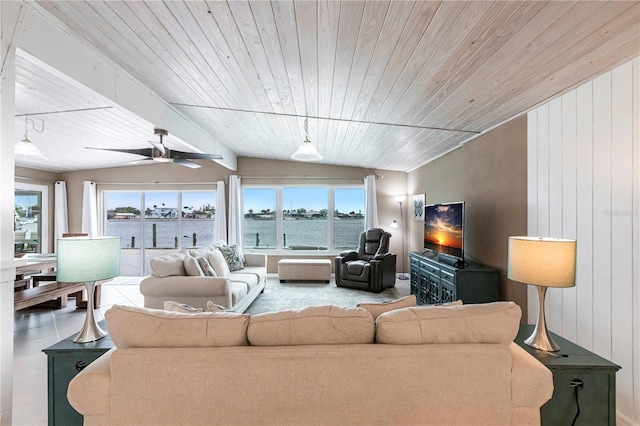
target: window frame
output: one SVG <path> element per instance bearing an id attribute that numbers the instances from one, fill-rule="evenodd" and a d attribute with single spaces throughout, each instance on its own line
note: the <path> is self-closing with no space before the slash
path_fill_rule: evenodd
<path id="1" fill-rule="evenodd" d="M 365 189 L 364 184 L 328 184 L 324 183 L 312 184 L 304 184 L 286 183 L 284 184 L 246 184 L 242 185 L 242 206 L 241 206 L 243 225 L 244 230 L 245 199 L 244 194 L 244 189 L 275 189 L 275 197 L 276 245 L 274 249 L 259 247 L 257 248 L 252 245 L 248 246 L 246 241 L 243 240 L 243 250 L 247 252 L 255 252 L 266 251 L 270 254 L 291 254 L 304 255 L 315 254 L 334 255 L 344 250 L 344 248 L 335 248 L 335 189 L 357 189 L 362 191 L 364 196 Z M 327 250 L 292 250 L 286 249 L 283 245 L 282 231 L 283 231 L 283 188 L 327 188 L 327 238 L 326 242 Z M 356 241 L 353 248 L 356 248 L 358 242 Z M 366 210 L 363 203 L 362 211 Z M 364 232 L 364 222 L 362 229 Z"/>

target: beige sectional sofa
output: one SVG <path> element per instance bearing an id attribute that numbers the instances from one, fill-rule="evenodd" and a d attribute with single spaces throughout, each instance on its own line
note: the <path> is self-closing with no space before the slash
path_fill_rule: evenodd
<path id="1" fill-rule="evenodd" d="M 239 313 L 243 313 L 265 288 L 267 276 L 267 255 L 259 253 L 249 253 L 242 255 L 241 269 L 231 271 L 220 252 L 221 245 L 212 245 L 201 249 L 183 250 L 170 254 L 152 258 L 149 262 L 150 275 L 140 282 L 140 291 L 144 297 L 144 307 L 162 309 L 165 301 L 175 301 L 199 308 L 205 308 L 209 301 Z M 195 266 L 194 259 L 205 258 L 214 275 L 208 275 L 200 265 Z"/>
<path id="2" fill-rule="evenodd" d="M 512 302 L 498 302 L 489 304 L 442 307 L 411 307 L 384 312 L 375 319 L 368 309 L 322 306 L 254 315 L 218 312 L 190 314 L 138 308 L 115 306 L 106 312 L 107 326 L 116 347 L 92 363 L 72 380 L 68 389 L 68 400 L 84 417 L 85 425 L 174 425 L 178 424 L 263 425 L 539 425 L 539 409 L 552 395 L 553 385 L 550 371 L 513 342 L 519 326 L 520 308 Z"/>

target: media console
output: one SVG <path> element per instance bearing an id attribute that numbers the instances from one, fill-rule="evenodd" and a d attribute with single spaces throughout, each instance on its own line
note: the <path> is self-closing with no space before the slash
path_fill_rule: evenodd
<path id="1" fill-rule="evenodd" d="M 418 252 L 409 254 L 411 275 L 411 294 L 416 295 L 418 304 L 439 304 L 461 300 L 466 304 L 494 302 L 500 300 L 500 271 L 497 269 L 473 263 L 469 263 L 465 268 L 461 269 L 441 261 L 438 254 L 433 253 L 425 254 Z"/>

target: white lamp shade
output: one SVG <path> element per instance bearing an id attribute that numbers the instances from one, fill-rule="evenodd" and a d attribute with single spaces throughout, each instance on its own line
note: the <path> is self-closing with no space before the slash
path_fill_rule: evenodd
<path id="1" fill-rule="evenodd" d="M 299 161 L 317 161 L 322 160 L 323 157 L 319 153 L 309 140 L 305 140 L 291 157 L 293 159 Z"/>
<path id="2" fill-rule="evenodd" d="M 120 237 L 71 237 L 58 239 L 56 255 L 57 260 L 56 277 L 59 282 L 85 282 L 109 279 L 120 275 Z"/>
<path id="3" fill-rule="evenodd" d="M 394 229 L 395 229 L 399 228 L 399 224 L 398 221 L 394 220 L 393 221 L 389 226 Z"/>
<path id="4" fill-rule="evenodd" d="M 406 198 L 406 195 L 399 195 L 394 197 L 397 202 L 400 203 L 404 202 Z"/>
<path id="5" fill-rule="evenodd" d="M 46 160 L 46 158 L 40 151 L 29 139 L 26 138 L 14 145 L 14 151 L 15 155 L 20 156 L 27 157 L 33 159 Z"/>
<path id="6" fill-rule="evenodd" d="M 535 237 L 509 237 L 508 258 L 508 278 L 523 283 L 549 287 L 571 287 L 575 286 L 576 241 L 572 240 Z"/>

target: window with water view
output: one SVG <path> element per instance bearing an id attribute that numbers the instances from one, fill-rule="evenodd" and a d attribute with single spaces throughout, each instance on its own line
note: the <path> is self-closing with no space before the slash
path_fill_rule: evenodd
<path id="1" fill-rule="evenodd" d="M 169 250 L 174 250 L 185 247 L 202 246 L 212 243 L 215 217 L 216 191 L 207 191 L 127 192 L 108 192 L 104 193 L 106 209 L 105 235 L 121 237 L 122 256 L 122 275 L 139 275 L 148 273 L 147 263 L 150 258 L 164 254 Z"/>
<path id="2" fill-rule="evenodd" d="M 243 243 L 246 248 L 296 250 L 339 250 L 356 247 L 360 233 L 364 230 L 364 189 L 360 187 L 294 186 L 282 186 L 280 187 L 245 187 L 243 193 Z"/>

